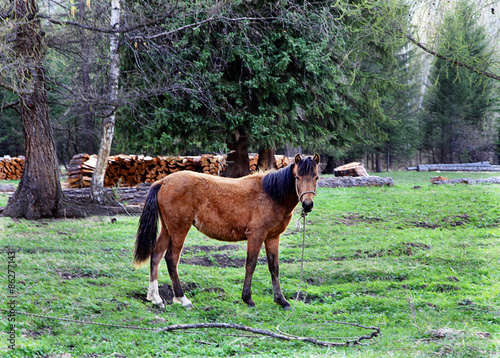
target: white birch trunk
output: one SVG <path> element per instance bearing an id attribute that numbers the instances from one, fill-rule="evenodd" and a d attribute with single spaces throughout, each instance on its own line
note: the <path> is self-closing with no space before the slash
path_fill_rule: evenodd
<path id="1" fill-rule="evenodd" d="M 110 115 L 104 119 L 103 128 L 103 133 L 99 150 L 97 164 L 91 182 L 91 197 L 92 201 L 100 203 L 104 202 L 104 178 L 108 159 L 114 135 L 115 123 L 115 113 L 117 105 L 118 91 L 118 82 L 120 73 L 119 64 L 119 33 L 110 33 L 110 52 L 109 57 L 110 63 L 110 67 L 108 83 L 109 89 L 109 97 L 108 99 L 111 111 Z M 120 26 L 120 0 L 111 0 L 111 20 L 110 24 L 112 29 L 118 30 Z"/>

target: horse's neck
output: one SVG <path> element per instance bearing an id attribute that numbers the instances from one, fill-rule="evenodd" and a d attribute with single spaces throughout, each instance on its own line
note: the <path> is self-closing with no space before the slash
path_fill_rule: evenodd
<path id="1" fill-rule="evenodd" d="M 284 205 L 287 212 L 288 213 L 289 213 L 293 212 L 299 201 L 298 202 L 298 197 L 296 193 L 294 192 L 290 194 L 289 194 L 285 200 L 283 201 L 283 205 Z"/>

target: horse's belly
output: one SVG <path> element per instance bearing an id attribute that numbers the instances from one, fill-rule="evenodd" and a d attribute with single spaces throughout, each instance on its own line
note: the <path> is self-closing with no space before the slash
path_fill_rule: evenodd
<path id="1" fill-rule="evenodd" d="M 220 222 L 212 220 L 200 220 L 196 216 L 193 224 L 199 231 L 210 238 L 222 241 L 239 241 L 246 240 L 245 229 L 230 224 L 226 222 Z"/>

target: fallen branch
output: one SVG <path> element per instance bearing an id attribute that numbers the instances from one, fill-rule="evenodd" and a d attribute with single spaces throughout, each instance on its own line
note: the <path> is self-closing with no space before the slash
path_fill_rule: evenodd
<path id="1" fill-rule="evenodd" d="M 0 309 L 0 311 L 8 313 L 49 319 L 85 325 L 93 325 L 116 328 L 127 329 L 141 330 L 159 332 L 170 332 L 178 330 L 200 329 L 213 328 L 231 329 L 244 331 L 283 340 L 290 341 L 294 340 L 299 341 L 306 342 L 326 347 L 354 346 L 359 344 L 364 340 L 370 340 L 380 335 L 380 328 L 372 326 L 364 326 L 356 323 L 352 323 L 335 321 L 329 321 L 333 323 L 353 326 L 372 331 L 369 335 L 362 335 L 357 338 L 343 342 L 330 342 L 322 341 L 309 337 L 297 337 L 280 334 L 269 331 L 231 323 L 205 323 L 172 325 L 157 329 L 150 327 L 142 327 L 126 325 L 102 323 L 98 322 L 78 320 L 50 316 L 9 310 L 5 309 Z"/>
<path id="2" fill-rule="evenodd" d="M 346 347 L 360 344 L 362 340 L 369 340 L 377 337 L 380 333 L 380 327 L 363 326 L 358 324 L 352 324 L 341 322 L 333 322 L 340 324 L 347 324 L 351 325 L 372 331 L 370 335 L 363 335 L 355 339 L 342 342 L 330 342 L 318 340 L 310 337 L 303 337 L 289 336 L 261 329 L 230 323 L 209 323 L 187 324 L 172 325 L 159 329 L 158 332 L 169 332 L 177 330 L 199 329 L 210 328 L 218 328 L 239 330 L 267 336 L 272 338 L 290 341 L 294 340 L 311 343 L 325 347 L 337 347 L 344 346 Z"/>

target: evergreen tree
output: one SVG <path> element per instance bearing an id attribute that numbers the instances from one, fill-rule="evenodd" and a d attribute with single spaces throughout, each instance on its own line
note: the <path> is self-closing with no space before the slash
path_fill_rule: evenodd
<path id="1" fill-rule="evenodd" d="M 214 11 L 204 12 L 200 6 L 195 14 L 178 7 L 179 17 L 172 16 L 172 23 L 162 29 L 165 33 L 172 33 L 172 29 L 197 23 L 201 25 L 169 37 L 148 36 L 155 41 L 145 41 L 128 47 L 124 73 L 133 74 L 133 78 L 162 79 L 171 86 L 161 93 L 122 113 L 129 120 L 119 124 L 118 133 L 119 147 L 135 151 L 154 153 L 203 149 L 216 151 L 237 150 L 248 145 L 255 150 L 270 147 L 281 147 L 288 143 L 315 149 L 320 146 L 337 148 L 349 142 L 356 142 L 365 131 L 378 131 L 376 123 L 384 120 L 379 90 L 389 88 L 394 81 L 384 76 L 376 66 L 367 66 L 367 59 L 376 51 L 391 55 L 394 37 L 385 31 L 387 17 L 396 16 L 388 11 L 383 14 L 384 2 L 373 4 L 360 3 L 355 6 L 350 2 L 329 2 L 310 4 L 294 1 L 280 2 L 226 3 L 217 8 L 218 17 L 213 21 Z M 142 125 L 140 133 L 136 131 L 138 120 Z"/>
<path id="2" fill-rule="evenodd" d="M 448 62 L 437 60 L 433 65 L 430 75 L 430 87 L 426 94 L 424 102 L 423 122 L 424 138 L 423 147 L 432 152 L 434 161 L 445 163 L 474 160 L 471 154 L 474 148 L 472 142 L 481 143 L 481 129 L 486 123 L 489 114 L 494 105 L 494 99 L 492 95 L 493 85 L 492 80 L 478 74 L 453 65 Z M 462 1 L 457 4 L 455 12 L 446 16 L 438 39 L 439 43 L 439 52 L 451 58 L 465 57 L 478 64 L 483 63 L 490 55 L 487 45 L 485 30 L 478 24 L 478 18 L 472 4 L 466 1 Z M 474 140 L 466 140 L 475 132 Z"/>

